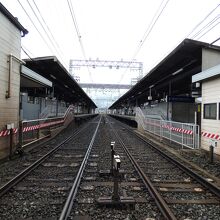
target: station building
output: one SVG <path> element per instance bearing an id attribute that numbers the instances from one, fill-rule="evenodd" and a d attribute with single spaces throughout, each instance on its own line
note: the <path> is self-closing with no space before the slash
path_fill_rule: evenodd
<path id="1" fill-rule="evenodd" d="M 200 87 L 196 87 L 196 84 L 192 84 L 191 79 L 193 75 L 213 66 L 219 63 L 220 47 L 212 45 L 202 42 L 189 39 L 186 39 L 178 46 L 143 78 L 126 93 L 110 106 L 111 111 L 123 114 L 131 113 L 130 109 L 134 109 L 134 107 L 138 106 L 142 108 L 148 117 L 157 118 L 182 122 L 191 123 L 195 123 L 195 111 L 198 115 L 197 120 L 201 117 L 197 106 L 201 104 L 197 102 L 196 98 L 200 97 L 201 89 Z"/>
<path id="2" fill-rule="evenodd" d="M 201 95 L 202 91 L 200 82 L 192 82 L 192 76 L 220 64 L 220 47 L 206 43 L 189 39 L 185 39 L 166 57 L 143 78 L 126 93 L 110 106 L 110 113 L 122 115 L 133 115 L 137 108 L 141 109 L 141 111 L 145 118 L 149 119 L 166 120 L 166 124 L 162 124 L 170 133 L 168 136 L 174 135 L 176 139 L 184 139 L 182 131 L 201 136 L 201 128 L 205 122 L 201 123 L 202 117 L 201 108 L 202 110 Z M 190 129 L 181 129 L 187 123 L 189 128 L 191 125 L 198 125 L 195 131 Z M 197 142 L 196 148 L 200 145 L 198 138 L 192 140 Z M 180 137 L 174 134 L 174 130 L 180 133 Z M 213 100 L 213 94 L 211 94 L 212 97 L 207 96 L 207 99 Z M 182 123 L 174 126 L 174 122 Z M 192 137 L 187 137 L 186 142 L 188 141 Z M 155 127 L 151 129 L 157 130 L 157 128 Z M 149 122 L 149 124 L 156 123 L 154 122 Z M 166 130 L 161 131 L 166 133 Z"/>
<path id="3" fill-rule="evenodd" d="M 21 67 L 21 75 L 20 96 L 20 120 L 28 120 L 41 118 L 46 117 L 51 115 L 42 115 L 43 108 L 47 106 L 45 102 L 42 106 L 43 99 L 44 101 L 48 95 L 48 91 L 52 88 L 53 84 L 52 81 L 50 81 L 43 77 L 39 74 L 26 67 L 27 66 L 23 65 Z"/>
<path id="4" fill-rule="evenodd" d="M 76 117 L 80 118 L 93 117 L 95 111 L 96 105 L 88 96 L 63 66 L 55 56 L 35 58 L 25 60 L 21 60 L 21 37 L 24 37 L 28 32 L 8 10 L 0 3 L 0 22 L 1 26 L 0 33 L 0 97 L 0 159 L 5 158 L 12 155 L 17 147 L 24 141 L 36 139 L 39 140 L 47 136 L 45 134 L 49 128 L 51 136 L 51 128 L 59 126 L 61 127 L 65 126 Z"/>
<path id="5" fill-rule="evenodd" d="M 209 147 L 212 145 L 215 147 L 213 151 L 219 154 L 220 154 L 220 56 L 219 59 L 219 65 L 217 65 L 211 68 L 209 68 L 197 74 L 192 77 L 192 82 L 195 83 L 199 83 L 201 86 L 201 106 L 202 104 L 201 113 L 201 147 L 209 151 Z"/>
<path id="6" fill-rule="evenodd" d="M 63 115 L 69 106 L 72 105 L 75 114 L 91 114 L 95 112 L 96 105 L 95 104 L 73 78 L 61 63 L 55 56 L 48 56 L 46 57 L 41 57 L 28 59 L 24 59 L 25 63 L 21 70 L 22 76 L 26 71 L 26 74 L 38 76 L 41 81 L 39 86 L 33 85 L 29 83 L 23 83 L 21 89 L 22 94 L 21 99 L 22 99 L 22 103 L 23 119 L 31 119 L 51 117 Z M 31 107 L 32 111 L 29 111 Z"/>
<path id="7" fill-rule="evenodd" d="M 24 37 L 28 32 L 8 10 L 0 3 L 0 59 L 0 110 L 0 131 L 3 131 L 8 127 L 18 128 L 19 122 L 19 111 L 20 77 L 20 67 L 23 62 L 20 58 L 21 51 L 21 37 Z M 0 158 L 1 158 L 9 154 L 9 138 L 1 137 L 5 134 L 2 132 L 0 134 Z"/>

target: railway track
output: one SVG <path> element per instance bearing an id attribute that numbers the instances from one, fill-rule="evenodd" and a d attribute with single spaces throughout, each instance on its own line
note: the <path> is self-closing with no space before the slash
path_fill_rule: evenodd
<path id="1" fill-rule="evenodd" d="M 73 121 L 66 129 L 65 129 L 57 135 L 52 139 L 47 141 L 43 144 L 39 144 L 33 147 L 25 148 L 25 150 L 22 156 L 23 157 L 17 157 L 12 160 L 8 161 L 4 163 L 0 164 L 1 168 L 0 177 L 0 187 L 1 187 L 15 176 L 17 175 L 23 170 L 39 159 L 44 155 L 53 149 L 58 144 L 63 142 L 63 140 L 74 134 L 79 129 L 83 128 L 83 126 L 77 127 Z"/>
<path id="2" fill-rule="evenodd" d="M 90 122 L 88 127 L 74 135 L 74 141 L 71 143 L 71 138 L 63 142 L 61 146 L 54 150 L 53 156 L 48 157 L 41 165 L 36 165 L 36 169 L 23 177 L 17 182 L 13 183 L 10 190 L 0 190 L 1 199 L 0 200 L 0 218 L 7 219 L 23 218 L 42 219 L 53 218 L 62 220 L 65 219 L 84 220 L 101 219 L 171 219 L 214 219 L 218 219 L 220 215 L 219 187 L 191 170 L 179 161 L 147 141 L 135 132 L 112 118 L 108 117 L 103 120 L 103 118 L 96 118 L 96 121 Z M 112 157 L 110 143 L 115 140 L 114 155 L 120 156 L 120 168 L 117 175 L 112 171 Z M 118 182 L 116 191 L 115 182 Z M 116 200 L 115 195 L 119 197 Z"/>
<path id="3" fill-rule="evenodd" d="M 160 210 L 165 214 L 164 217 L 168 219 L 218 219 L 220 215 L 220 191 L 219 187 L 211 182 L 209 178 L 204 178 L 195 172 L 194 172 L 186 166 L 172 157 L 146 141 L 143 137 L 139 136 L 130 129 L 122 129 L 120 127 L 114 127 L 115 133 L 118 139 L 125 149 L 142 178 L 155 200 L 158 205 L 159 203 Z M 128 130 L 130 135 L 126 134 Z"/>
<path id="4" fill-rule="evenodd" d="M 73 181 L 78 178 L 78 174 L 82 166 L 82 162 L 85 162 L 88 152 L 88 145 L 91 149 L 92 144 L 90 143 L 94 140 L 98 128 L 100 124 L 100 117 L 94 120 L 70 137 L 66 139 L 47 154 L 43 156 L 28 167 L 6 184 L 0 188 L 0 219 L 24 219 L 28 218 L 35 219 L 41 219 L 58 218 L 62 210 L 65 201 L 72 186 Z"/>
<path id="5" fill-rule="evenodd" d="M 163 217 L 152 198 L 144 187 L 143 182 L 138 175 L 121 145 L 116 139 L 116 137 L 110 126 L 110 122 L 106 120 L 106 123 L 101 125 L 101 129 L 99 130 L 91 152 L 91 156 L 88 160 L 82 179 L 79 190 L 74 201 L 69 207 L 71 207 L 67 215 L 61 215 L 60 219 L 88 219 L 86 220 L 95 219 L 155 219 L 162 219 Z M 121 165 L 119 181 L 119 196 L 123 199 L 124 203 L 111 202 L 108 204 L 98 202 L 106 198 L 111 198 L 114 194 L 114 177 L 110 174 L 111 164 L 111 150 L 110 143 L 115 140 L 116 141 L 115 146 L 115 152 L 121 157 Z"/>

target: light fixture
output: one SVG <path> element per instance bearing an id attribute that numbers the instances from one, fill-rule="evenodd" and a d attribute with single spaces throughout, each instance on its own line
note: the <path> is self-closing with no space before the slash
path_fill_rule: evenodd
<path id="1" fill-rule="evenodd" d="M 173 77 L 174 76 L 176 75 L 182 71 L 183 71 L 183 68 L 180 68 L 180 69 L 172 73 Z"/>
<path id="2" fill-rule="evenodd" d="M 151 85 L 150 87 L 149 85 L 149 93 L 148 100 L 151 101 L 152 99 L 151 92 L 151 88 L 155 87 L 153 86 L 155 85 Z"/>
<path id="3" fill-rule="evenodd" d="M 56 78 L 54 75 L 50 74 L 50 75 L 53 79 L 57 79 Z"/>
<path id="4" fill-rule="evenodd" d="M 152 96 L 150 94 L 148 97 L 149 102 L 150 101 L 152 100 Z"/>
<path id="5" fill-rule="evenodd" d="M 200 83 L 198 82 L 196 82 L 196 88 L 199 88 L 200 87 Z"/>

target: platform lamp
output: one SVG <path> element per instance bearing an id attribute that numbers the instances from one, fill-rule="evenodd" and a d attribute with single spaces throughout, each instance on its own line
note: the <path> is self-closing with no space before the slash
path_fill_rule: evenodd
<path id="1" fill-rule="evenodd" d="M 154 85 L 150 85 L 152 86 L 149 86 L 149 93 L 148 100 L 151 101 L 152 101 L 151 89 L 155 86 Z"/>

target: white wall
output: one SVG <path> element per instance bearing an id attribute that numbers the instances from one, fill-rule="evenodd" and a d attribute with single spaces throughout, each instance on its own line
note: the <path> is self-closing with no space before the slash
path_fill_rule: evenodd
<path id="1" fill-rule="evenodd" d="M 220 52 L 212 49 L 203 48 L 202 51 L 202 71 L 203 71 L 212 67 L 220 64 Z"/>
<path id="2" fill-rule="evenodd" d="M 202 83 L 202 113 L 201 128 L 202 132 L 206 132 L 214 134 L 220 134 L 220 126 L 219 113 L 220 93 L 220 77 L 218 77 L 218 78 L 206 81 Z M 205 119 L 203 118 L 204 108 L 204 104 L 206 104 L 207 103 L 217 103 L 217 118 L 216 120 L 210 119 Z M 205 137 L 201 137 L 201 147 L 207 150 L 209 149 L 210 143 L 210 139 Z M 220 142 L 219 140 L 217 144 L 218 146 L 215 150 L 216 153 L 220 154 Z"/>
<path id="3" fill-rule="evenodd" d="M 11 79 L 11 97 L 7 99 L 5 98 L 8 87 L 9 66 L 8 59 L 8 54 L 12 54 L 17 57 L 20 58 L 21 39 L 20 30 L 17 29 L 4 15 L 0 13 L 0 72 L 0 131 L 4 129 L 7 123 L 14 123 L 16 128 L 18 126 L 19 118 L 19 104 L 20 82 L 20 64 L 16 61 L 12 62 L 13 69 Z M 9 149 L 9 137 L 0 137 L 0 159 L 8 155 Z"/>

